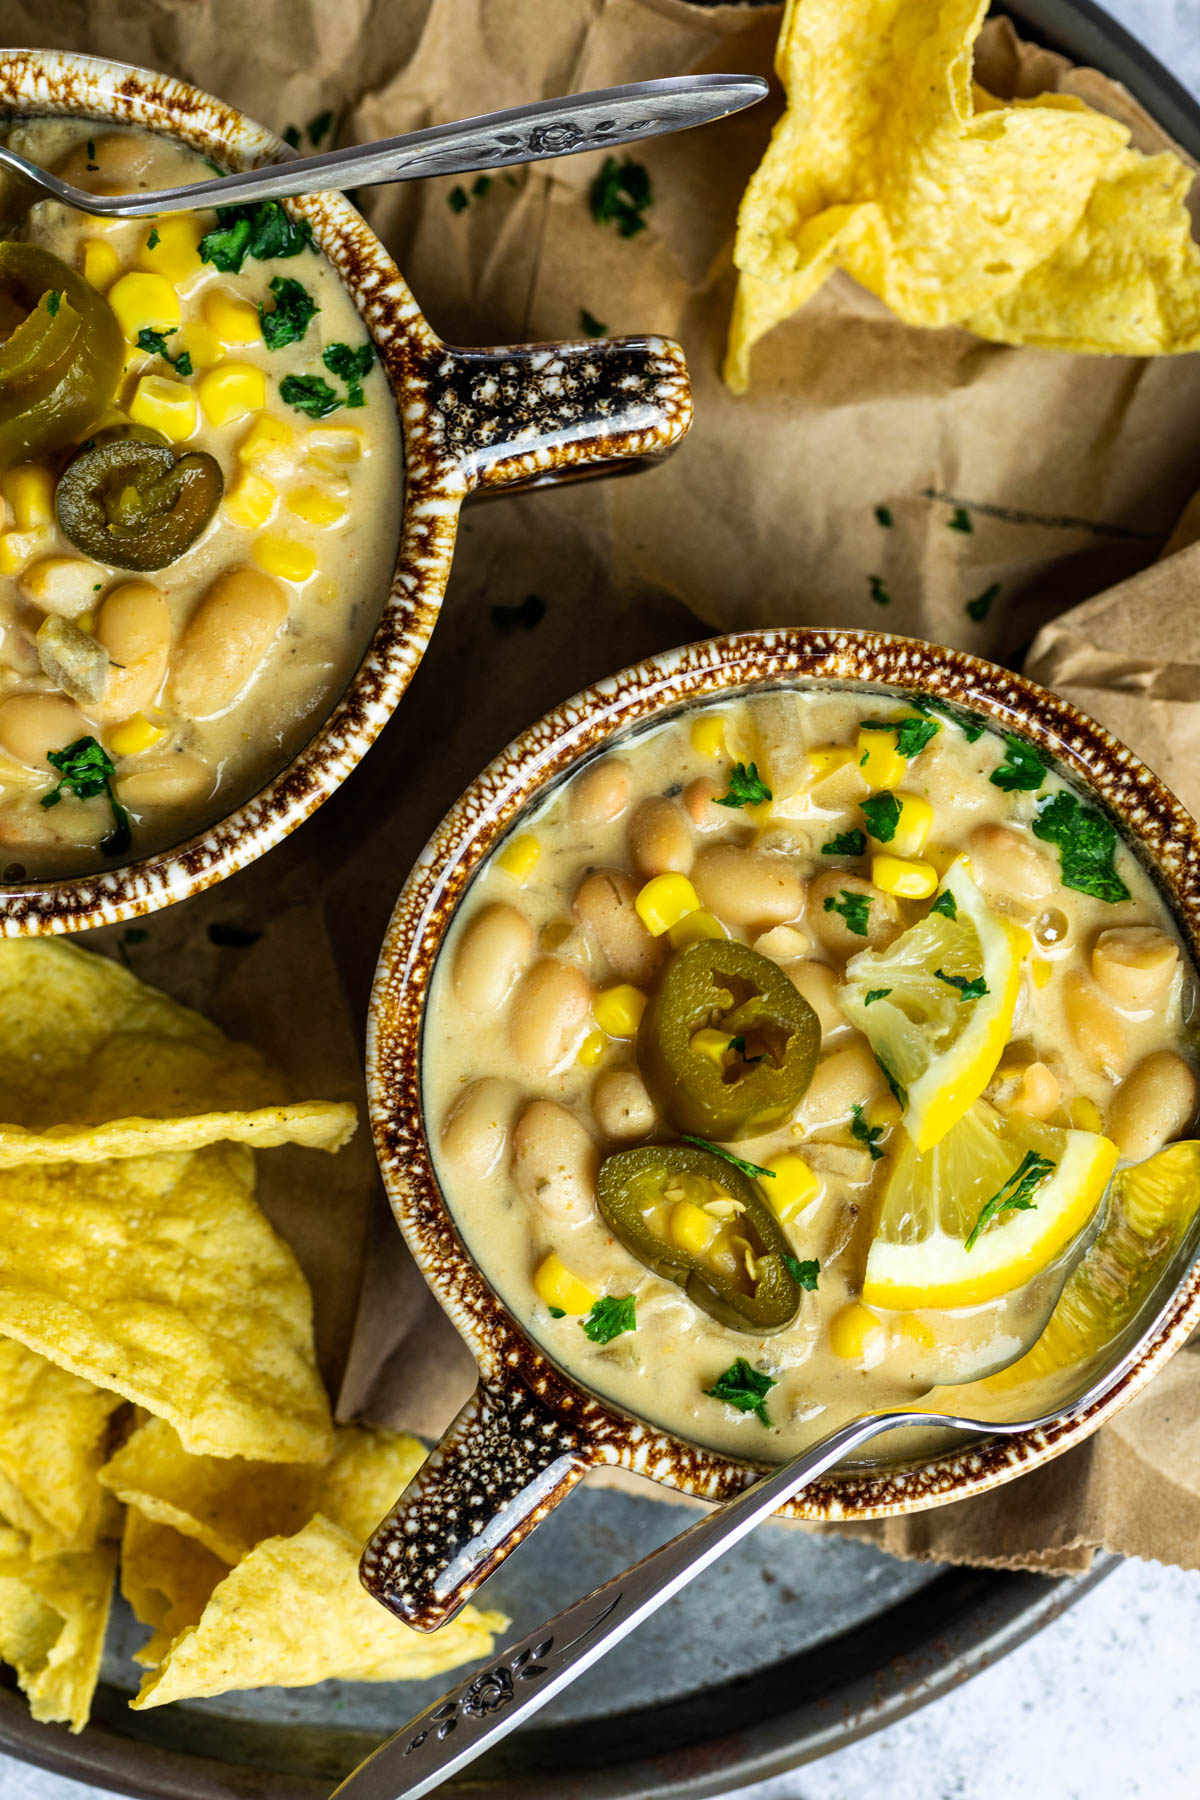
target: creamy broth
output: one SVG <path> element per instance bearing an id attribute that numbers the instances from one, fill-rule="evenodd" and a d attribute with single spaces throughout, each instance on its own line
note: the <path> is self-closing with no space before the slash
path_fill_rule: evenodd
<path id="1" fill-rule="evenodd" d="M 251 796 L 298 753 L 348 684 L 378 620 L 393 569 L 402 505 L 401 447 L 394 403 L 378 359 L 346 381 L 322 361 L 330 345 L 362 351 L 369 334 L 335 270 L 311 244 L 288 256 L 247 254 L 239 270 L 200 259 L 199 240 L 218 225 L 214 211 L 134 221 L 101 221 L 46 200 L 25 211 L 15 181 L 0 194 L 5 236 L 51 250 L 109 300 L 126 344 L 124 368 L 111 408 L 91 429 L 148 427 L 180 453 L 204 451 L 219 464 L 224 494 L 196 541 L 166 565 L 141 572 L 87 553 L 64 533 L 53 501 L 72 446 L 0 473 L 5 506 L 0 535 L 0 878 L 11 881 L 104 867 L 113 815 L 105 793 L 42 804 L 60 780 L 47 755 L 93 737 L 115 766 L 111 790 L 130 818 L 131 840 L 120 861 L 181 841 Z M 205 180 L 214 172 L 201 157 L 166 137 L 83 122 L 40 118 L 6 127 L 5 143 L 84 188 L 113 193 Z M 78 650 L 81 631 L 108 654 L 86 692 L 46 654 L 38 631 L 52 615 Z M 261 318 L 283 304 L 276 280 L 299 284 L 312 311 L 298 340 L 268 347 Z M 309 411 L 288 403 L 282 390 L 288 377 L 301 377 Z"/>
<path id="2" fill-rule="evenodd" d="M 1057 1258 L 988 1302 L 966 1307 L 865 1307 L 860 1295 L 886 1186 L 906 1142 L 898 1105 L 864 1035 L 844 1013 L 848 961 L 887 946 L 928 914 L 963 855 L 992 916 L 1017 929 L 1020 983 L 1005 1046 L 982 1094 L 1002 1128 L 1034 1120 L 1092 1146 L 1106 1132 L 1126 1159 L 1144 1157 L 1186 1127 L 1196 1102 L 1187 1031 L 1194 981 L 1166 908 L 1137 860 L 1120 844 L 1112 866 L 1129 895 L 1115 902 L 1062 884 L 1059 849 L 1030 830 L 1041 809 L 1067 788 L 1048 770 L 1039 791 L 1009 790 L 992 780 L 1009 752 L 990 729 L 972 741 L 948 716 L 887 787 L 928 805 L 925 840 L 905 857 L 867 836 L 875 763 L 863 770 L 864 721 L 893 726 L 919 715 L 891 698 L 818 690 L 768 692 L 684 711 L 626 740 L 549 793 L 479 870 L 453 919 L 432 977 L 422 1043 L 425 1118 L 439 1180 L 464 1240 L 498 1293 L 555 1361 L 603 1397 L 694 1442 L 760 1459 L 783 1458 L 860 1411 L 918 1396 L 939 1382 L 969 1381 L 1011 1361 L 1036 1339 L 1058 1292 Z M 607 1156 L 641 1145 L 678 1145 L 681 1135 L 649 1098 L 636 1038 L 642 995 L 654 993 L 677 949 L 646 929 L 635 901 L 660 876 L 682 876 L 725 937 L 757 948 L 811 1004 L 820 1030 L 819 1058 L 806 1093 L 771 1130 L 723 1146 L 756 1168 L 800 1156 L 812 1187 L 781 1221 L 796 1266 L 820 1268 L 792 1323 L 769 1334 L 723 1324 L 625 1246 L 596 1207 L 596 1170 Z M 770 1381 L 762 1416 L 707 1393 L 739 1357 Z M 633 1299 L 637 1325 L 599 1343 L 582 1329 L 600 1301 Z M 726 807 L 738 762 L 770 780 L 771 801 Z M 993 1239 L 1030 1214 L 1007 1213 L 988 1227 Z M 563 1265 L 569 1285 L 547 1285 L 549 1256 Z M 927 884 L 917 899 L 887 891 L 907 881 Z M 870 932 L 870 940 L 849 929 L 846 907 Z M 888 857 L 926 875 L 897 875 Z"/>

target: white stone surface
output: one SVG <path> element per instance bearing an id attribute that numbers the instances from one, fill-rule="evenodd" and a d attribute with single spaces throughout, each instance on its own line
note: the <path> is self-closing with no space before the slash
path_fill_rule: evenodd
<path id="1" fill-rule="evenodd" d="M 952 1694 L 898 1724 L 813 1765 L 726 1797 L 730 1800 L 974 1800 L 1190 1800 L 1197 1792 L 1200 1761 L 1200 1575 L 1129 1562 L 1042 1634 Z M 1108 0 L 1108 10 L 1148 44 L 1181 82 L 1200 93 L 1200 0 Z M 99 1800 L 103 1791 L 0 1757 L 0 1800 Z"/>

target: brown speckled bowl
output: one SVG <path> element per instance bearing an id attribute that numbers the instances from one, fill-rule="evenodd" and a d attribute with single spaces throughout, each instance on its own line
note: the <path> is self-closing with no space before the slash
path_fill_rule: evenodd
<path id="1" fill-rule="evenodd" d="M 429 1629 L 449 1615 L 592 1466 L 617 1464 L 694 1495 L 717 1500 L 737 1493 L 759 1471 L 733 1458 L 683 1441 L 593 1395 L 550 1360 L 496 1296 L 460 1238 L 435 1177 L 421 1103 L 420 1039 L 431 971 L 450 920 L 478 868 L 523 809 L 583 760 L 609 747 L 614 734 L 698 700 L 787 682 L 936 697 L 968 707 L 992 725 L 1027 736 L 1107 808 L 1162 890 L 1194 962 L 1200 963 L 1200 828 L 1152 773 L 1101 727 L 1046 690 L 961 652 L 866 632 L 791 629 L 721 638 L 650 659 L 562 704 L 519 738 L 476 780 L 438 828 L 399 897 L 381 952 L 372 1000 L 368 1041 L 368 1087 L 378 1155 L 395 1216 L 426 1278 L 478 1361 L 481 1380 L 475 1395 L 372 1540 L 363 1558 L 363 1580 L 377 1598 L 411 1623 Z M 916 1462 L 834 1474 L 807 1488 L 787 1512 L 811 1520 L 862 1519 L 915 1511 L 985 1491 L 1060 1454 L 1090 1434 L 1135 1394 L 1200 1320 L 1200 1270 L 1185 1280 L 1118 1387 L 1088 1412 L 1015 1437 L 993 1437 Z"/>
<path id="2" fill-rule="evenodd" d="M 691 421 L 691 395 L 682 351 L 667 339 L 649 337 L 482 349 L 455 349 L 438 340 L 381 243 L 345 198 L 330 193 L 286 204 L 312 224 L 316 243 L 337 270 L 364 320 L 393 390 L 403 434 L 406 488 L 397 498 L 398 561 L 378 626 L 354 679 L 303 751 L 253 798 L 184 843 L 131 864 L 81 877 L 0 884 L 0 930 L 6 935 L 77 931 L 158 910 L 220 881 L 264 853 L 309 817 L 357 765 L 390 717 L 424 653 L 446 587 L 462 501 L 474 492 L 547 484 L 663 456 L 685 435 Z M 0 111 L 5 117 L 67 115 L 112 124 L 138 125 L 176 138 L 231 171 L 284 160 L 293 153 L 272 133 L 219 100 L 165 75 L 97 58 L 35 49 L 0 53 Z"/>

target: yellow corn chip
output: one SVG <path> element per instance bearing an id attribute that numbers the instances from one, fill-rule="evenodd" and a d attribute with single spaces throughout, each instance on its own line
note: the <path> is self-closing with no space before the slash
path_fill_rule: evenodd
<path id="1" fill-rule="evenodd" d="M 0 1339 L 0 1473 L 5 1483 L 0 1509 L 31 1536 L 34 1553 L 91 1548 L 101 1532 L 106 1497 L 97 1476 L 105 1457 L 109 1419 L 122 1400 L 63 1370 L 11 1339 Z"/>
<path id="2" fill-rule="evenodd" d="M 0 1657 L 14 1667 L 34 1719 L 43 1722 L 67 1722 L 75 1733 L 86 1724 L 98 1675 L 109 1610 L 117 1552 L 115 1544 L 102 1544 L 89 1551 L 58 1556 L 31 1563 L 7 1560 L 0 1564 Z"/>
<path id="3" fill-rule="evenodd" d="M 198 1623 L 175 1639 L 157 1669 L 146 1677 L 132 1707 L 145 1708 L 175 1700 L 263 1686 L 299 1687 L 331 1678 L 362 1680 L 422 1679 L 488 1655 L 507 1621 L 504 1615 L 467 1606 L 456 1619 L 433 1634 L 418 1633 L 405 1626 L 365 1592 L 358 1578 L 359 1540 L 319 1514 L 297 1535 L 267 1539 L 250 1552 L 215 1589 Z"/>
<path id="4" fill-rule="evenodd" d="M 291 1251 L 272 1229 L 254 1200 L 253 1156 L 244 1146 L 221 1143 L 187 1155 L 156 1155 L 94 1165 L 62 1164 L 0 1173 L 0 1331 L 84 1379 L 113 1390 L 173 1424 L 186 1448 L 200 1454 L 241 1455 L 263 1461 L 321 1461 L 331 1453 L 329 1405 L 314 1362 L 311 1292 Z"/>
<path id="5" fill-rule="evenodd" d="M 36 1134 L 17 1126 L 0 1124 L 0 1169 L 68 1161 L 94 1163 L 161 1152 L 187 1152 L 221 1141 L 239 1142 L 260 1149 L 292 1144 L 336 1153 L 350 1139 L 357 1125 L 356 1107 L 348 1103 L 307 1102 L 240 1112 L 219 1112 L 165 1119 L 126 1117 L 87 1127 L 57 1126 Z"/>
<path id="6" fill-rule="evenodd" d="M 198 1622 L 214 1589 L 227 1573 L 227 1565 L 196 1542 L 132 1509 L 127 1510 L 121 1549 L 121 1590 L 138 1621 L 152 1628 L 153 1636 L 135 1653 L 135 1660 L 148 1668 L 158 1665 L 176 1635 Z"/>

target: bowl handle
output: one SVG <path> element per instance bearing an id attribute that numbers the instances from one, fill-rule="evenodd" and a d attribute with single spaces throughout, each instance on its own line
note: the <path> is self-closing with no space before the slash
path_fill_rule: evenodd
<path id="1" fill-rule="evenodd" d="M 465 491 L 538 487 L 639 467 L 667 456 L 687 433 L 692 419 L 692 394 L 683 352 L 677 343 L 658 335 L 496 348 L 426 347 L 420 351 L 418 377 L 424 395 L 417 432 L 434 458 L 451 461 L 464 479 Z"/>
<path id="2" fill-rule="evenodd" d="M 566 1496 L 597 1459 L 588 1442 L 521 1381 L 499 1387 L 482 1383 L 369 1541 L 360 1564 L 361 1580 L 371 1595 L 413 1628 L 430 1631 L 447 1622 L 515 1547 Z"/>

